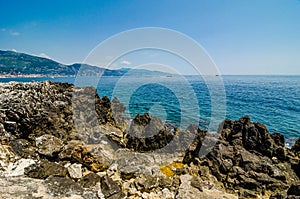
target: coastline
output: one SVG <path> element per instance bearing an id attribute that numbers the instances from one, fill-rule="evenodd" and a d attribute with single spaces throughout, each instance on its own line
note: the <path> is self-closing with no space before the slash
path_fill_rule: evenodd
<path id="1" fill-rule="evenodd" d="M 100 98 L 93 87 L 78 88 L 66 83 L 57 83 L 46 81 L 39 83 L 19 83 L 1 84 L 0 91 L 1 100 L 0 114 L 1 150 L 5 155 L 0 159 L 3 170 L 0 175 L 7 180 L 2 179 L 1 187 L 10 186 L 11 182 L 22 190 L 28 190 L 28 187 L 40 187 L 53 197 L 73 196 L 82 197 L 87 194 L 105 198 L 138 198 L 142 197 L 155 198 L 190 198 L 196 196 L 206 198 L 211 197 L 224 198 L 266 198 L 291 197 L 298 194 L 300 161 L 300 140 L 290 149 L 286 148 L 283 135 L 276 133 L 271 135 L 263 124 L 251 121 L 248 115 L 236 121 L 225 120 L 217 134 L 210 134 L 200 129 L 195 125 L 191 125 L 186 129 L 174 129 L 170 131 L 160 119 L 146 114 L 138 115 L 130 122 L 122 116 L 125 106 L 116 99 L 111 101 L 106 97 Z M 89 100 L 96 94 L 96 110 Z M 14 190 L 14 193 L 24 194 L 25 192 Z M 15 181 L 24 182 L 28 183 L 21 185 Z M 71 100 L 75 92 L 76 98 Z"/>
<path id="2" fill-rule="evenodd" d="M 47 75 L 35 74 L 22 74 L 18 75 L 6 74 L 0 74 L 0 78 L 44 78 L 42 77 L 51 78 L 66 77 L 77 77 L 74 75 L 56 75 L 52 76 L 51 74 L 51 76 Z"/>
<path id="3" fill-rule="evenodd" d="M 250 115 L 253 121 L 261 122 L 267 125 L 267 127 L 271 133 L 279 132 L 285 135 L 286 139 L 286 146 L 291 147 L 295 142 L 300 132 L 299 131 L 300 127 L 298 123 L 297 114 L 299 99 L 296 93 L 299 93 L 299 88 L 296 88 L 300 81 L 300 79 L 293 76 L 279 76 L 258 76 L 258 78 L 255 76 L 226 76 L 222 76 L 227 94 L 227 113 L 226 118 L 237 120 L 243 115 Z M 74 83 L 75 77 L 71 76 L 62 76 L 52 77 L 49 76 L 45 77 L 26 77 L 0 78 L 1 82 L 7 82 L 11 81 L 22 82 L 29 82 L 34 81 L 39 82 L 48 80 L 58 82 L 63 82 Z M 112 97 L 113 90 L 120 77 L 114 76 L 105 76 L 102 81 L 96 86 L 99 95 Z M 202 96 L 209 91 L 205 91 L 205 82 L 197 80 L 200 78 L 192 77 L 187 77 L 191 85 L 198 85 L 194 87 L 196 95 L 200 96 L 198 99 L 200 103 L 203 101 Z M 143 85 L 143 78 L 137 77 L 129 77 L 126 83 L 130 87 L 131 81 Z M 77 86 L 96 85 L 97 77 L 91 77 L 81 85 Z M 155 82 L 158 81 L 168 84 L 175 81 L 176 77 L 161 79 L 157 78 L 151 81 Z M 199 113 L 204 117 L 200 120 L 207 122 L 209 117 L 209 112 L 207 113 L 204 111 Z M 204 102 L 199 106 L 204 110 L 209 110 L 210 108 Z M 167 98 L 168 97 L 167 93 L 160 95 L 161 99 Z M 121 93 L 116 96 L 121 98 L 125 95 Z M 240 90 L 242 93 L 235 94 L 236 90 Z M 165 107 L 171 111 L 172 107 Z M 247 85 L 252 86 L 248 89 Z M 274 111 L 275 106 L 278 110 Z M 275 113 L 280 115 L 273 116 Z M 133 111 L 137 113 L 140 111 Z M 292 90 L 294 92 L 288 92 Z"/>

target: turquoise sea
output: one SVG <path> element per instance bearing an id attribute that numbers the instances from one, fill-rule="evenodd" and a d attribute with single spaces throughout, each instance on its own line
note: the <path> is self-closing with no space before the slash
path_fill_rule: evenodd
<path id="1" fill-rule="evenodd" d="M 12 81 L 25 82 L 51 80 L 57 82 L 62 82 L 75 83 L 79 86 L 84 86 L 91 85 L 97 87 L 97 91 L 100 96 L 108 95 L 111 98 L 116 97 L 127 106 L 126 114 L 132 118 L 138 113 L 151 112 L 149 113 L 176 125 L 180 125 L 180 123 L 194 123 L 198 121 L 201 128 L 208 128 L 212 117 L 212 96 L 213 94 L 202 77 L 196 76 L 186 76 L 183 78 L 169 76 L 163 77 L 127 77 L 101 77 L 99 82 L 97 77 L 79 80 L 74 77 L 36 78 L 0 78 L 0 82 L 7 82 Z M 249 115 L 252 120 L 265 124 L 271 133 L 279 132 L 285 135 L 287 141 L 287 145 L 291 145 L 295 140 L 300 137 L 300 76 L 221 76 L 224 85 L 225 103 L 217 106 L 222 106 L 220 110 L 225 107 L 226 112 L 219 114 L 224 114 L 227 118 L 236 120 L 245 115 Z"/>

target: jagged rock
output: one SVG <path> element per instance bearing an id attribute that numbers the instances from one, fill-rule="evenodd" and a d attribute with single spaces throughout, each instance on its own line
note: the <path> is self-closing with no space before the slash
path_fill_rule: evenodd
<path id="1" fill-rule="evenodd" d="M 79 184 L 85 188 L 89 188 L 95 186 L 99 181 L 100 183 L 100 176 L 94 173 L 90 173 L 84 176 L 80 179 Z"/>
<path id="2" fill-rule="evenodd" d="M 45 155 L 51 157 L 52 157 L 56 154 L 58 154 L 61 150 L 63 146 L 63 142 L 59 139 L 51 135 L 47 135 L 47 134 L 36 138 L 35 140 L 37 149 L 40 154 Z"/>
<path id="3" fill-rule="evenodd" d="M 64 126 L 61 119 L 64 115 L 64 121 L 70 121 L 72 111 L 68 108 L 64 110 L 57 111 L 53 105 L 54 101 L 70 101 L 72 94 L 72 90 L 73 86 L 69 84 L 47 82 L 39 83 L 15 83 L 2 84 L 0 94 L 2 96 L 7 95 L 3 98 L 1 97 L 1 104 L 0 108 L 5 109 L 6 121 L 12 121 L 16 122 L 17 128 L 15 128 L 15 135 L 19 138 L 27 138 L 30 134 L 34 137 L 46 134 L 59 134 L 70 135 L 70 128 Z M 7 93 L 11 93 L 8 96 Z"/>
<path id="4" fill-rule="evenodd" d="M 184 162 L 191 162 L 194 157 L 198 157 L 200 152 L 200 148 L 202 147 L 202 143 L 207 133 L 206 131 L 202 131 L 197 125 L 190 125 L 185 132 L 179 134 L 179 136 L 182 136 L 178 139 L 180 142 L 180 146 L 187 151 L 186 152 L 184 159 Z M 193 142 L 190 143 L 190 140 L 193 139 Z"/>
<path id="5" fill-rule="evenodd" d="M 78 179 L 82 177 L 82 166 L 83 165 L 79 164 L 74 163 L 76 164 L 71 164 L 71 165 L 67 167 L 68 171 L 69 174 L 71 178 L 76 179 Z"/>
<path id="6" fill-rule="evenodd" d="M 262 154 L 271 158 L 277 155 L 276 150 L 279 148 L 284 147 L 283 143 L 282 138 L 279 134 L 271 135 L 263 124 L 259 123 L 252 123 L 249 116 L 246 116 L 237 121 L 225 120 L 223 124 L 221 133 L 223 138 L 231 144 L 235 145 L 235 143 L 242 146 L 246 149 L 250 151 L 256 151 Z M 282 155 L 280 152 L 280 156 Z"/>
<path id="7" fill-rule="evenodd" d="M 283 135 L 279 133 L 273 133 L 275 134 L 271 134 L 272 139 L 274 140 L 275 144 L 281 147 L 284 147 L 285 145 L 285 139 Z"/>
<path id="8" fill-rule="evenodd" d="M 118 199 L 124 197 L 124 195 L 120 186 L 109 177 L 106 175 L 100 179 L 101 185 L 101 190 L 105 197 L 105 198 L 110 199 Z"/>
<path id="9" fill-rule="evenodd" d="M 242 190 L 254 190 L 254 195 L 257 194 L 265 189 L 273 191 L 279 190 L 280 191 L 287 188 L 286 182 L 290 183 L 295 180 L 299 180 L 293 172 L 284 162 L 278 165 L 273 165 L 272 160 L 266 157 L 260 157 L 255 154 L 249 152 L 243 148 L 235 146 L 227 146 L 223 144 L 219 144 L 217 149 L 216 147 L 209 155 L 208 158 L 212 162 L 209 164 L 212 174 L 216 176 L 218 180 L 222 182 L 226 185 L 228 189 L 235 190 L 240 188 Z M 284 178 L 287 174 L 291 177 L 288 179 Z M 248 191 L 243 191 L 243 193 L 251 193 Z"/>
<path id="10" fill-rule="evenodd" d="M 88 145 L 85 145 L 83 142 L 79 141 L 73 140 L 68 143 L 68 144 L 64 146 L 61 152 L 58 156 L 62 160 L 68 160 L 77 162 L 87 167 L 92 171 L 97 172 L 102 171 L 108 168 L 111 162 L 111 160 L 105 161 L 103 160 L 106 160 L 104 154 L 100 154 L 99 155 L 100 151 L 97 152 L 97 157 L 92 154 L 92 150 L 88 150 Z"/>
<path id="11" fill-rule="evenodd" d="M 52 135 L 63 140 L 70 140 L 75 138 L 83 132 L 79 125 L 74 125 L 74 121 L 77 124 L 89 124 L 89 121 L 95 125 L 108 123 L 115 124 L 111 111 L 111 103 L 107 97 L 100 98 L 96 93 L 94 88 L 78 88 L 73 85 L 65 83 L 55 83 L 48 81 L 40 83 L 22 83 L 12 82 L 14 83 L 1 84 L 0 97 L 0 108 L 5 116 L 3 117 L 4 123 L 10 132 L 14 132 L 18 138 L 25 138 L 34 139 L 39 136 L 47 134 Z M 10 120 L 14 124 L 9 124 Z M 14 128 L 9 128 L 9 126 L 13 126 Z M 93 126 L 85 126 L 87 127 L 94 127 Z"/>
<path id="12" fill-rule="evenodd" d="M 166 130 L 166 128 L 162 121 L 158 118 L 154 117 L 150 117 L 148 113 L 143 114 L 145 115 L 138 115 L 134 118 L 129 127 L 123 134 L 119 135 L 112 134 L 108 135 L 109 139 L 121 147 L 131 149 L 135 151 L 142 152 L 154 151 L 160 149 L 164 147 L 173 140 L 175 134 L 171 132 Z"/>
<path id="13" fill-rule="evenodd" d="M 213 175 L 224 184 L 228 191 L 233 193 L 237 190 L 239 190 L 240 197 L 253 197 L 266 191 L 279 192 L 286 190 L 291 183 L 300 179 L 298 177 L 286 161 L 286 150 L 281 151 L 279 150 L 284 149 L 282 136 L 278 134 L 269 134 L 265 127 L 258 123 L 252 123 L 249 117 L 245 117 L 237 121 L 225 120 L 223 127 L 221 130 L 221 138 L 211 150 L 207 156 L 203 160 L 202 165 L 208 165 Z M 281 161 L 274 164 L 271 158 L 275 156 Z"/>
<path id="14" fill-rule="evenodd" d="M 108 97 L 104 96 L 105 97 L 101 98 L 96 94 L 96 89 L 92 87 L 86 87 L 79 89 L 75 90 L 72 101 L 72 105 L 74 109 L 76 129 L 77 127 L 79 131 L 82 129 L 88 128 L 92 128 L 100 124 L 105 124 L 109 123 L 111 124 L 115 124 L 115 122 L 112 113 L 111 107 L 111 103 Z"/>
<path id="15" fill-rule="evenodd" d="M 159 118 L 155 117 L 150 117 L 148 113 L 143 114 L 145 115 L 140 115 L 138 114 L 133 120 L 130 125 L 129 132 L 127 133 L 134 137 L 141 138 L 151 137 L 159 133 L 160 131 L 165 130 L 164 124 L 163 123 Z"/>
<path id="16" fill-rule="evenodd" d="M 54 162 L 45 161 L 41 161 L 41 162 L 31 165 L 30 166 L 25 168 L 25 175 L 27 175 L 29 177 L 41 179 L 44 179 L 50 176 L 60 176 L 62 177 L 67 176 L 68 171 L 67 170 L 65 167 Z"/>
<path id="17" fill-rule="evenodd" d="M 300 151 L 300 139 L 298 139 L 292 147 L 291 150 L 295 153 L 299 153 Z"/>

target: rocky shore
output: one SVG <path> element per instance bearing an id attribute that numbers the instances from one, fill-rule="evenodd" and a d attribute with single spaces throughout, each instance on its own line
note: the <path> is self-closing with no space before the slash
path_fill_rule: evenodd
<path id="1" fill-rule="evenodd" d="M 138 115 L 131 121 L 121 115 L 126 108 L 116 99 L 110 100 L 106 97 L 100 98 L 92 87 L 79 88 L 67 83 L 55 83 L 48 81 L 40 83 L 21 83 L 13 82 L 0 84 L 0 198 L 83 198 L 87 199 L 152 198 L 176 199 L 203 198 L 270 198 L 274 199 L 293 198 L 300 198 L 300 140 L 290 149 L 285 147 L 285 141 L 284 136 L 278 133 L 270 134 L 264 125 L 260 123 L 253 122 L 246 116 L 237 121 L 226 120 L 221 124 L 217 134 L 210 134 L 200 129 L 195 125 L 191 125 L 186 129 L 175 128 L 148 114 Z"/>

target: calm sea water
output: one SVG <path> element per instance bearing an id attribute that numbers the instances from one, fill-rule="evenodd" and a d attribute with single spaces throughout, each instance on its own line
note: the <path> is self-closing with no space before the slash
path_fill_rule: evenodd
<path id="1" fill-rule="evenodd" d="M 1 78 L 0 82 L 5 82 L 14 81 L 25 82 L 51 80 L 50 81 L 75 83 L 79 86 L 84 86 L 91 85 L 97 87 L 97 91 L 100 96 L 108 95 L 111 98 L 116 97 L 127 106 L 126 114 L 132 118 L 138 113 L 151 112 L 149 113 L 177 125 L 184 125 L 197 122 L 203 128 L 208 128 L 212 118 L 214 118 L 211 106 L 212 102 L 211 97 L 214 95 L 202 78 L 197 76 L 189 76 L 184 78 L 174 77 L 102 77 L 98 83 L 98 78 L 91 78 L 79 80 L 72 77 L 44 78 Z M 294 142 L 300 135 L 300 76 L 222 76 L 226 97 L 225 104 L 217 104 L 216 107 L 220 109 L 220 115 L 224 114 L 228 118 L 236 120 L 245 115 L 249 115 L 253 121 L 264 123 L 272 134 L 274 132 L 279 132 L 285 135 L 288 145 Z M 226 113 L 221 112 L 224 105 Z"/>

